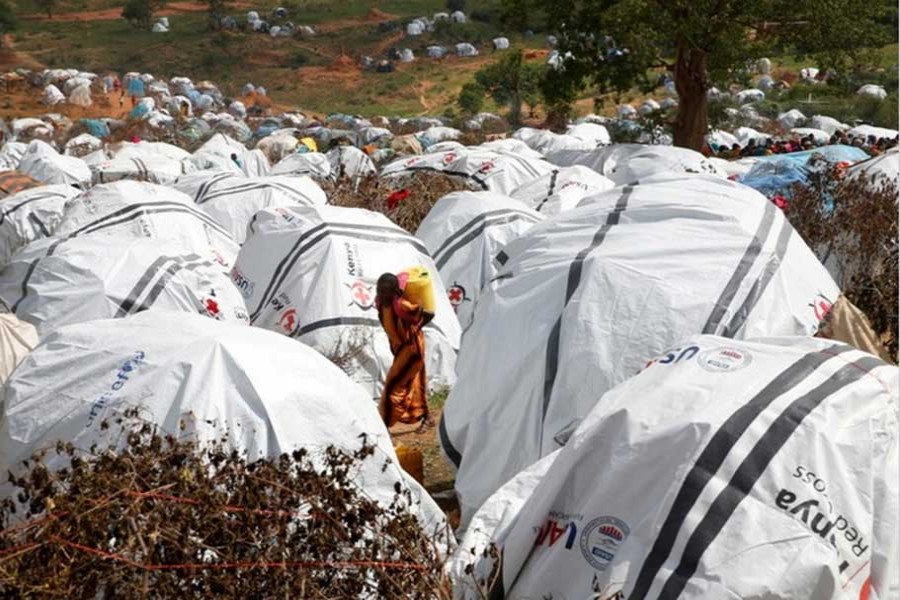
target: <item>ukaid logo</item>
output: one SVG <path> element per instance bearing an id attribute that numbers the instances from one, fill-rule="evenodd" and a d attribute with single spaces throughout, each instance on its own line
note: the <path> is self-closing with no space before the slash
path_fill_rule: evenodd
<path id="1" fill-rule="evenodd" d="M 112 382 L 105 391 L 93 401 L 85 427 L 90 427 L 103 409 L 113 397 L 115 392 L 122 390 L 132 377 L 140 366 L 144 364 L 146 355 L 144 351 L 137 351 L 134 355 L 122 363 L 118 369 Z"/>
<path id="2" fill-rule="evenodd" d="M 373 307 L 375 298 L 375 294 L 372 286 L 367 284 L 361 280 L 357 280 L 350 284 L 344 284 L 348 287 L 351 300 L 350 305 L 355 305 L 363 310 L 367 310 Z"/>
<path id="3" fill-rule="evenodd" d="M 601 571 L 605 570 L 614 559 L 619 546 L 625 541 L 630 533 L 630 529 L 624 521 L 611 516 L 602 516 L 591 521 L 582 532 L 580 542 L 580 547 L 585 560 L 596 569 Z"/>
<path id="4" fill-rule="evenodd" d="M 712 350 L 708 350 L 701 353 L 698 358 L 698 364 L 707 371 L 716 372 L 729 372 L 742 369 L 749 365 L 752 361 L 752 355 L 746 351 L 734 348 L 726 347 L 721 347 Z"/>
<path id="5" fill-rule="evenodd" d="M 250 298 L 253 294 L 256 285 L 248 279 L 235 267 L 231 271 L 231 277 L 233 282 L 245 299 Z"/>

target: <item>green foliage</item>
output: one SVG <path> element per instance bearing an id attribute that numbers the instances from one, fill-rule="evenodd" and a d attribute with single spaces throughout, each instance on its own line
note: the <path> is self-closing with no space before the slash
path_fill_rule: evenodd
<path id="1" fill-rule="evenodd" d="M 675 132 L 676 142 L 701 142 L 707 119 L 705 90 L 714 85 L 724 87 L 733 82 L 749 82 L 749 69 L 756 59 L 778 48 L 786 48 L 813 57 L 821 68 L 847 69 L 866 60 L 865 49 L 884 44 L 891 38 L 886 24 L 893 18 L 886 1 L 848 0 L 825 2 L 818 0 L 769 0 L 762 2 L 730 0 L 503 0 L 506 21 L 520 25 L 539 16 L 549 31 L 558 37 L 560 54 L 572 53 L 562 72 L 578 84 L 590 84 L 603 93 L 628 90 L 636 86 L 646 92 L 656 88 L 659 68 L 673 72 L 681 98 Z M 679 131 L 688 132 L 680 138 Z"/>
<path id="2" fill-rule="evenodd" d="M 226 17 L 229 6 L 228 0 L 202 0 L 207 7 L 207 11 L 209 16 L 209 24 L 212 29 L 221 29 L 221 20 Z"/>
<path id="3" fill-rule="evenodd" d="M 148 30 L 152 28 L 153 11 L 153 7 L 150 0 L 128 0 L 123 8 L 121 16 L 134 26 L 138 28 Z"/>
<path id="4" fill-rule="evenodd" d="M 481 111 L 484 104 L 486 91 L 484 87 L 476 81 L 471 81 L 462 86 L 457 103 L 465 115 L 474 115 Z"/>
<path id="5" fill-rule="evenodd" d="M 523 101 L 533 108 L 539 102 L 541 85 L 545 70 L 544 65 L 526 62 L 520 52 L 509 52 L 499 60 L 483 68 L 475 74 L 475 82 L 483 88 L 497 104 L 509 106 L 510 112 L 508 117 L 511 124 L 518 125 L 521 121 L 521 112 Z"/>
<path id="6" fill-rule="evenodd" d="M 15 12 L 14 7 L 10 0 L 0 0 L 0 48 L 3 44 L 2 35 L 7 32 L 13 31 L 17 29 L 19 24 Z"/>
<path id="7" fill-rule="evenodd" d="M 34 0 L 36 6 L 40 8 L 44 12 L 47 14 L 48 18 L 52 18 L 53 11 L 58 4 L 58 0 Z"/>

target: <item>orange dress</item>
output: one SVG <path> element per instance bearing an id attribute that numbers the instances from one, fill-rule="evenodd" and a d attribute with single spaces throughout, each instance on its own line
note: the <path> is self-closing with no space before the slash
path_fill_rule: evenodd
<path id="1" fill-rule="evenodd" d="M 379 406 L 382 418 L 388 427 L 400 422 L 409 424 L 421 421 L 428 413 L 425 362 L 425 343 L 422 328 L 422 309 L 418 305 L 401 298 L 391 304 L 379 307 L 379 319 L 388 337 L 394 360 L 387 375 Z"/>

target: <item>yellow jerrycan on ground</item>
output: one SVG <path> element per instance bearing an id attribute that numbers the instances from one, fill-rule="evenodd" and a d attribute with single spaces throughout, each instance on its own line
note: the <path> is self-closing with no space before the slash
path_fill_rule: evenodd
<path id="1" fill-rule="evenodd" d="M 418 305 L 426 312 L 435 314 L 436 307 L 432 282 L 432 278 L 427 269 L 421 266 L 414 266 L 406 269 L 397 274 L 398 281 L 401 287 L 404 291 L 403 295 L 405 299 Z"/>

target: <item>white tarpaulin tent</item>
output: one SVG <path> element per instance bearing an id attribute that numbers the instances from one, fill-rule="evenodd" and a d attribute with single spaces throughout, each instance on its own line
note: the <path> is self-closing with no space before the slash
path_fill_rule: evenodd
<path id="1" fill-rule="evenodd" d="M 547 156 L 547 161 L 560 166 L 584 165 L 607 177 L 617 185 L 625 185 L 659 173 L 702 173 L 715 175 L 725 178 L 726 174 L 712 162 L 698 152 L 684 148 L 668 146 L 633 144 L 615 144 L 587 152 L 565 151 L 552 153 Z"/>
<path id="2" fill-rule="evenodd" d="M 611 143 L 611 138 L 608 131 L 604 125 L 598 123 L 586 122 L 580 122 L 568 127 L 566 133 L 577 138 L 590 142 L 597 146 Z"/>
<path id="3" fill-rule="evenodd" d="M 847 178 L 864 177 L 872 187 L 877 189 L 891 182 L 896 186 L 900 186 L 900 150 L 895 147 L 880 155 L 854 165 L 847 170 Z"/>
<path id="4" fill-rule="evenodd" d="M 221 133 L 217 133 L 206 142 L 191 156 L 190 161 L 194 163 L 197 169 L 229 171 L 250 177 L 266 175 L 270 167 L 268 160 L 263 152 L 259 150 L 247 150 L 243 144 Z M 232 154 L 237 157 L 237 162 L 231 158 Z"/>
<path id="5" fill-rule="evenodd" d="M 371 159 L 362 151 L 352 146 L 338 146 L 328 151 L 326 155 L 331 165 L 331 174 L 334 179 L 342 177 L 346 177 L 358 183 L 360 179 L 369 175 L 377 174 L 377 170 Z"/>
<path id="6" fill-rule="evenodd" d="M 346 367 L 354 379 L 364 385 L 372 397 L 378 397 L 393 358 L 374 306 L 376 281 L 384 272 L 396 273 L 413 266 L 424 266 L 432 275 L 437 316 L 424 329 L 426 344 L 426 372 L 431 385 L 452 384 L 455 379 L 454 367 L 460 336 L 459 323 L 448 300 L 447 292 L 426 248 L 419 240 L 392 223 L 382 214 L 360 209 L 327 206 L 297 207 L 267 210 L 258 213 L 232 272 L 232 279 L 245 298 L 252 324 L 296 338 L 326 355 L 358 349 Z"/>
<path id="7" fill-rule="evenodd" d="M 78 194 L 78 190 L 67 185 L 51 185 L 27 190 L 6 198 L 0 205 L 0 269 L 8 263 L 13 254 L 33 241 L 52 235 L 61 221 L 67 201 Z"/>
<path id="8" fill-rule="evenodd" d="M 153 310 L 124 319 L 98 321 L 62 328 L 44 340 L 20 366 L 5 389 L 0 426 L 0 455 L 3 469 L 17 469 L 25 457 L 60 440 L 87 449 L 96 441 L 101 448 L 122 437 L 103 434 L 102 423 L 122 416 L 127 408 L 140 408 L 141 418 L 159 427 L 164 434 L 189 436 L 203 443 L 226 438 L 229 445 L 252 460 L 264 456 L 272 458 L 304 447 L 317 462 L 328 445 L 352 452 L 361 448 L 362 438 L 377 447 L 375 453 L 361 463 L 356 478 L 363 492 L 386 505 L 394 498 L 396 483 L 412 492 L 413 508 L 430 534 L 445 520 L 431 498 L 400 467 L 388 434 L 371 400 L 335 366 L 306 346 L 260 329 L 220 323 L 193 315 Z"/>
<path id="9" fill-rule="evenodd" d="M 444 452 L 458 467 L 456 485 L 464 524 L 490 494 L 517 472 L 560 446 L 572 427 L 604 392 L 633 374 L 649 359 L 695 331 L 741 338 L 775 335 L 812 335 L 840 293 L 834 281 L 776 207 L 757 192 L 739 184 L 707 176 L 683 177 L 668 175 L 634 186 L 614 189 L 584 201 L 586 205 L 543 222 L 505 247 L 506 261 L 492 284 L 484 289 L 457 360 L 458 381 L 446 403 L 440 428 Z M 495 435 L 496 423 L 503 423 L 504 435 Z"/>
<path id="10" fill-rule="evenodd" d="M 23 360 L 38 343 L 39 339 L 36 329 L 30 324 L 20 320 L 15 315 L 3 312 L 0 316 L 0 385 L 4 384 L 18 364 Z"/>
<path id="11" fill-rule="evenodd" d="M 503 138 L 483 143 L 477 146 L 469 147 L 468 150 L 485 150 L 495 152 L 501 154 L 509 154 L 521 157 L 527 159 L 540 160 L 544 158 L 540 153 L 532 149 L 523 141 L 513 138 Z"/>
<path id="12" fill-rule="evenodd" d="M 525 206 L 522 202 L 492 192 L 452 192 L 436 202 L 416 232 L 416 236 L 424 242 L 447 288 L 448 298 L 464 330 L 471 321 L 474 307 L 482 289 L 496 274 L 494 259 L 508 242 L 520 236 L 543 218 L 539 213 Z"/>
<path id="13" fill-rule="evenodd" d="M 39 140 L 34 140 L 29 145 L 19 165 L 18 170 L 45 184 L 65 184 L 85 189 L 91 184 L 91 173 L 89 168 L 81 159 L 60 154 L 48 144 Z"/>
<path id="14" fill-rule="evenodd" d="M 91 166 L 93 184 L 107 183 L 127 179 L 172 186 L 183 173 L 185 163 L 162 156 L 157 155 L 143 158 L 136 158 L 119 157 Z"/>
<path id="15" fill-rule="evenodd" d="M 197 205 L 225 228 L 238 243 L 243 243 L 247 233 L 247 227 L 257 212 L 266 208 L 285 207 L 299 205 L 324 205 L 326 201 L 325 193 L 311 178 L 303 176 L 275 176 L 248 178 L 225 172 L 198 172 L 179 179 L 175 187 L 192 197 Z"/>
<path id="16" fill-rule="evenodd" d="M 508 512 L 500 516 L 494 540 L 501 550 L 502 574 L 494 591 L 495 597 L 648 598 L 766 598 L 771 600 L 893 598 L 900 589 L 898 499 L 898 370 L 874 357 L 830 341 L 798 338 L 735 341 L 713 336 L 695 336 L 663 354 L 638 375 L 602 396 L 550 465 L 540 465 L 545 474 L 518 480 L 525 503 L 505 502 Z M 457 584 L 456 597 L 474 597 L 474 589 Z"/>
<path id="17" fill-rule="evenodd" d="M 274 165 L 269 173 L 270 176 L 279 175 L 305 175 L 317 179 L 324 180 L 330 178 L 332 169 L 330 162 L 325 154 L 317 152 L 308 152 L 306 153 L 295 153 L 287 155 Z"/>
<path id="18" fill-rule="evenodd" d="M 557 134 L 547 130 L 541 130 L 530 134 L 522 140 L 531 148 L 545 156 L 553 152 L 568 150 L 586 151 L 590 151 L 594 149 L 599 145 L 596 142 L 567 134 Z"/>
<path id="19" fill-rule="evenodd" d="M 433 154 L 398 159 L 384 167 L 381 176 L 398 176 L 417 169 L 436 170 L 449 174 L 464 177 L 481 189 L 507 195 L 523 185 L 553 170 L 553 165 L 543 160 L 528 159 L 517 156 L 482 150 L 473 150 L 461 152 L 453 151 L 445 153 L 439 157 Z"/>
<path id="20" fill-rule="evenodd" d="M 575 208 L 584 197 L 612 189 L 615 185 L 612 181 L 588 167 L 576 165 L 569 167 L 561 167 L 515 190 L 510 196 L 524 203 L 543 215 L 554 215 Z"/>
<path id="21" fill-rule="evenodd" d="M 210 257 L 195 253 L 189 245 L 172 240 L 161 241 L 147 238 L 84 236 L 64 240 L 49 238 L 33 242 L 16 254 L 0 273 L 0 298 L 22 319 L 35 325 L 42 335 L 61 326 L 98 319 L 119 318 L 155 307 L 176 311 L 200 313 L 217 319 L 247 323 L 247 316 L 243 299 L 219 264 Z"/>
<path id="22" fill-rule="evenodd" d="M 53 235 L 60 239 L 87 236 L 149 238 L 160 242 L 173 240 L 190 249 L 190 253 L 195 253 L 218 264 L 226 272 L 234 262 L 239 246 L 226 230 L 213 219 L 193 204 L 188 196 L 174 189 L 147 183 L 126 180 L 97 186 L 75 198 L 66 204 L 64 213 Z"/>

